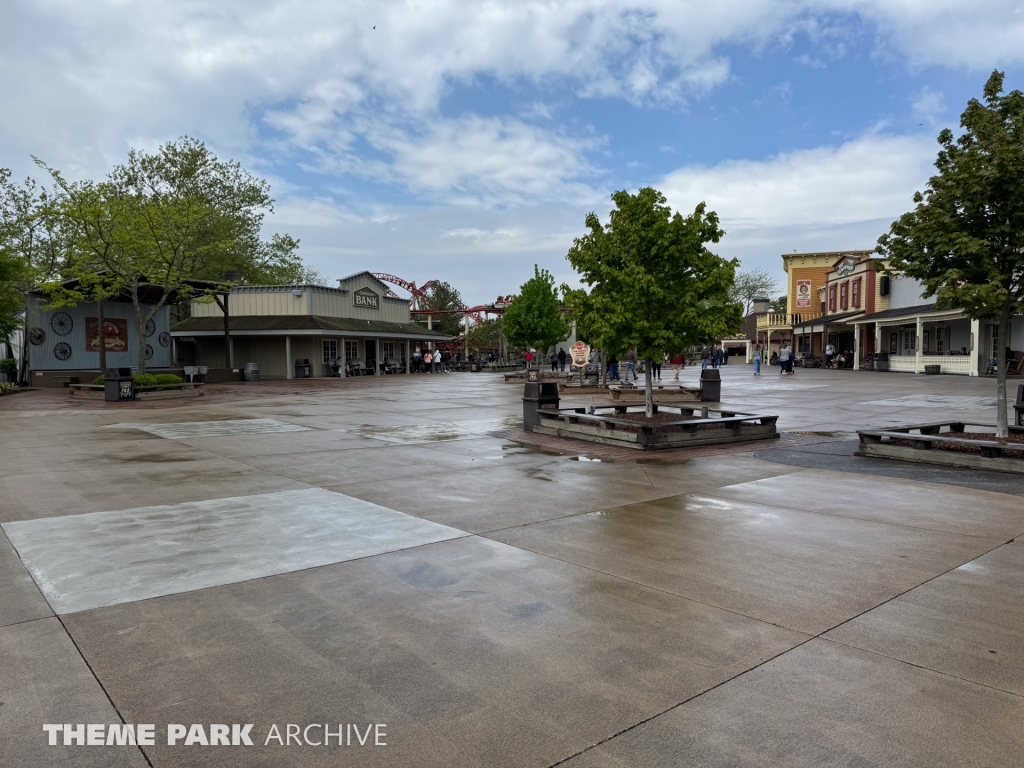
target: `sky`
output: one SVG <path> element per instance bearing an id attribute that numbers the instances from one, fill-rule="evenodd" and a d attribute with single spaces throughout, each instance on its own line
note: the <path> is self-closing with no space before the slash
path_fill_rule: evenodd
<path id="1" fill-rule="evenodd" d="M 719 0 L 713 3 L 688 0 L 418 0 L 174 0 L 5 0 L 0 5 L 0 167 L 39 178 L 32 155 L 76 178 L 101 178 L 133 148 L 149 150 L 184 135 L 201 139 L 223 159 L 233 159 L 271 183 L 276 204 L 266 229 L 299 237 L 303 259 L 330 280 L 366 269 L 414 281 L 447 280 L 473 305 L 516 291 L 538 264 L 563 282 L 576 282 L 565 256 L 592 211 L 606 222 L 613 191 L 654 186 L 684 215 L 702 201 L 719 214 L 727 234 L 714 249 L 747 269 L 767 268 L 782 282 L 782 252 L 871 248 L 932 174 L 940 129 L 957 127 L 960 113 L 995 68 L 1005 72 L 1007 88 L 1024 88 L 1024 3 L 1001 0 Z"/>

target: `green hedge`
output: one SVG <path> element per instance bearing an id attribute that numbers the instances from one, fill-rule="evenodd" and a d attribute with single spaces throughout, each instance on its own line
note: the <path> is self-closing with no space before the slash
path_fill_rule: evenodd
<path id="1" fill-rule="evenodd" d="M 162 386 L 179 385 L 183 383 L 183 379 L 177 375 L 171 374 L 133 374 L 133 381 L 136 387 L 145 387 Z M 98 385 L 104 385 L 106 376 L 102 375 L 93 380 L 93 384 Z"/>

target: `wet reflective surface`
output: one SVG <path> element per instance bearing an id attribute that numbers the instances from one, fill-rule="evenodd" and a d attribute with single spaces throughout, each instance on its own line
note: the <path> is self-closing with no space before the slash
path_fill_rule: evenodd
<path id="1" fill-rule="evenodd" d="M 855 428 L 934 419 L 938 402 L 974 420 L 990 416 L 991 381 L 801 370 L 793 377 L 755 379 L 739 366 L 722 370 L 728 408 L 780 413 L 779 429 L 840 438 L 813 449 L 829 459 L 828 469 L 761 460 L 751 451 L 653 464 L 608 461 L 586 446 L 559 452 L 516 443 L 501 434 L 520 425 L 522 388 L 485 374 L 385 378 L 370 383 L 251 388 L 176 407 L 53 409 L 42 396 L 0 414 L 0 431 L 18 436 L 0 448 L 0 765 L 335 766 L 628 766 L 1015 765 L 1024 746 L 1024 655 L 1022 610 L 1024 505 L 1013 484 L 987 478 L 984 490 L 917 480 L 843 471 L 843 438 Z M 201 748 L 44 748 L 43 722 L 118 722 L 253 722 L 263 732 L 271 723 L 388 722 L 388 748 Z M 563 405 L 592 405 L 583 393 Z"/>

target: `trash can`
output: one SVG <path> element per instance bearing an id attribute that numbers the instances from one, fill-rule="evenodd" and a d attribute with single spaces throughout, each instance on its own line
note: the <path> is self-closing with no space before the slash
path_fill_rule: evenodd
<path id="1" fill-rule="evenodd" d="M 307 378 L 311 377 L 311 367 L 309 359 L 295 359 L 295 378 Z"/>
<path id="2" fill-rule="evenodd" d="M 600 366 L 588 364 L 583 371 L 583 382 L 584 386 L 598 386 L 600 379 Z"/>
<path id="3" fill-rule="evenodd" d="M 259 381 L 260 375 L 258 365 L 251 362 L 245 364 L 243 372 L 244 380 L 248 382 L 252 382 Z"/>
<path id="4" fill-rule="evenodd" d="M 557 383 L 551 382 L 527 382 L 524 386 L 523 404 L 524 424 L 524 431 L 532 432 L 539 422 L 538 410 L 550 411 L 557 411 L 559 407 L 559 396 Z"/>
<path id="5" fill-rule="evenodd" d="M 720 402 L 721 398 L 721 387 L 720 370 L 709 368 L 701 370 L 700 381 L 700 387 L 701 393 L 700 400 L 703 402 Z"/>
<path id="6" fill-rule="evenodd" d="M 930 364 L 924 366 L 924 371 L 925 375 L 939 375 L 941 372 L 941 364 Z"/>
<path id="7" fill-rule="evenodd" d="M 131 368 L 127 367 L 124 368 L 107 368 L 104 380 L 104 388 L 105 402 L 115 402 L 135 399 L 135 391 Z"/>
<path id="8" fill-rule="evenodd" d="M 815 368 L 816 364 L 816 358 L 813 352 L 805 352 L 803 359 L 803 368 Z"/>
<path id="9" fill-rule="evenodd" d="M 1015 416 L 1014 420 L 1014 424 L 1019 427 L 1024 427 L 1024 385 L 1019 385 L 1017 394 L 1017 398 L 1014 407 Z"/>
<path id="10" fill-rule="evenodd" d="M 879 352 L 875 361 L 875 370 L 879 372 L 886 372 L 890 370 L 889 352 L 885 351 Z"/>

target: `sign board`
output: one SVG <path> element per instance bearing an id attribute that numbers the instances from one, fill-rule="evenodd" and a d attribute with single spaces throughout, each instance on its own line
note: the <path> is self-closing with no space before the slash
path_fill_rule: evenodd
<path id="1" fill-rule="evenodd" d="M 809 279 L 798 279 L 796 282 L 796 295 L 795 306 L 803 308 L 812 307 L 812 298 L 811 294 L 812 288 L 812 281 Z"/>
<path id="2" fill-rule="evenodd" d="M 380 306 L 380 295 L 368 288 L 361 288 L 353 292 L 353 298 L 354 306 L 368 309 L 379 310 Z"/>
<path id="3" fill-rule="evenodd" d="M 540 370 L 536 368 L 528 368 L 527 371 L 527 382 L 538 382 L 540 379 Z"/>
<path id="4" fill-rule="evenodd" d="M 106 351 L 119 352 L 128 351 L 128 328 L 126 319 L 112 318 L 104 318 L 104 343 Z M 98 330 L 99 320 L 95 317 L 86 317 L 85 322 L 87 346 L 88 351 L 99 352 L 99 334 Z"/>
<path id="5" fill-rule="evenodd" d="M 852 273 L 856 267 L 856 260 L 847 257 L 834 268 L 838 277 L 843 277 Z"/>
<path id="6" fill-rule="evenodd" d="M 573 367 L 584 367 L 588 364 L 590 355 L 590 346 L 583 343 L 578 340 L 574 345 L 569 348 L 569 353 Z"/>

